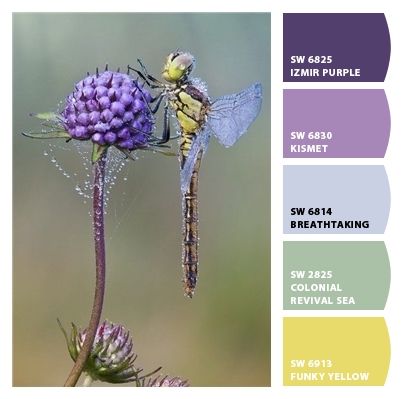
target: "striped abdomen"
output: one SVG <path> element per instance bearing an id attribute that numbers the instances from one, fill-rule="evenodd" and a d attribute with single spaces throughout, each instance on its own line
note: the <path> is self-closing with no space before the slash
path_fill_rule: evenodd
<path id="1" fill-rule="evenodd" d="M 192 298 L 197 283 L 198 267 L 198 201 L 197 197 L 198 185 L 198 176 L 202 153 L 200 152 L 195 163 L 188 190 L 183 195 L 182 201 L 183 221 L 183 244 L 182 257 L 183 279 L 185 295 Z M 180 155 L 181 169 L 183 169 L 193 143 L 196 137 L 203 128 L 207 111 L 209 106 L 209 101 L 206 95 L 192 85 L 186 84 L 176 90 L 170 102 L 170 106 L 175 112 L 181 130 L 180 147 Z"/>
<path id="2" fill-rule="evenodd" d="M 185 295 L 192 299 L 197 281 L 199 261 L 198 256 L 198 243 L 199 239 L 198 230 L 198 197 L 197 199 L 199 170 L 202 154 L 200 151 L 191 178 L 189 189 L 183 195 L 182 203 L 183 219 L 183 244 L 182 257 L 183 279 Z"/>

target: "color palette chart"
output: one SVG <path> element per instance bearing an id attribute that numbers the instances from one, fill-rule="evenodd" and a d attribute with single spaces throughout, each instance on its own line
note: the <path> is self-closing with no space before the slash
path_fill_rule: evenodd
<path id="1" fill-rule="evenodd" d="M 390 262 L 383 236 L 388 223 L 390 207 L 390 190 L 388 177 L 383 163 L 390 137 L 390 114 L 388 101 L 383 86 L 390 60 L 390 39 L 388 26 L 384 13 L 365 13 L 309 14 L 290 13 L 283 16 L 283 236 L 294 235 L 283 241 L 283 385 L 290 386 L 383 386 L 388 373 L 390 358 L 390 343 L 388 327 L 383 316 L 390 288 Z"/>

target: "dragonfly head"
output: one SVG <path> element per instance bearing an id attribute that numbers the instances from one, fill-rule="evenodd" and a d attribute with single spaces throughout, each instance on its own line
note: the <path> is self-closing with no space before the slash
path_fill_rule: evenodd
<path id="1" fill-rule="evenodd" d="M 195 59 L 190 53 L 178 51 L 176 51 L 169 54 L 166 60 L 162 73 L 162 77 L 168 82 L 173 83 L 180 81 L 187 77 L 191 72 L 195 64 Z"/>

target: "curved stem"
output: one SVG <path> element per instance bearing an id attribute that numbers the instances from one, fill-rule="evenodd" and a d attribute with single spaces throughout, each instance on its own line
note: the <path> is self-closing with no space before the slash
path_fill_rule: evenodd
<path id="1" fill-rule="evenodd" d="M 102 311 L 105 287 L 105 249 L 104 226 L 104 195 L 105 175 L 107 152 L 105 152 L 97 162 L 94 167 L 93 202 L 93 220 L 96 266 L 96 279 L 94 301 L 91 315 L 84 342 L 76 361 L 64 385 L 66 387 L 72 387 L 76 385 L 91 351 L 94 340 L 100 320 Z"/>

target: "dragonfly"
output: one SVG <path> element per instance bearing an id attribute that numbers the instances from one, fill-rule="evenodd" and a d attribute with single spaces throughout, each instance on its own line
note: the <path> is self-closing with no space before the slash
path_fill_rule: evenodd
<path id="1" fill-rule="evenodd" d="M 226 95 L 213 100 L 208 96 L 206 83 L 198 78 L 191 78 L 190 75 L 195 66 L 195 57 L 188 52 L 176 50 L 168 55 L 164 64 L 162 72 L 163 82 L 149 74 L 141 59 L 137 60 L 141 70 L 128 66 L 128 70 L 134 71 L 150 88 L 159 90 L 158 94 L 150 100 L 153 105 L 152 113 L 156 113 L 160 106 L 164 103 L 164 122 L 163 131 L 159 144 L 164 144 L 171 139 L 170 116 L 176 118 L 179 142 L 180 180 L 182 199 L 183 240 L 182 253 L 182 261 L 184 292 L 185 296 L 192 298 L 197 284 L 199 263 L 198 200 L 198 178 L 202 157 L 206 152 L 212 135 L 225 147 L 232 147 L 240 137 L 245 134 L 260 112 L 262 100 L 262 87 L 261 83 L 255 83 L 246 89 L 236 94 Z"/>

